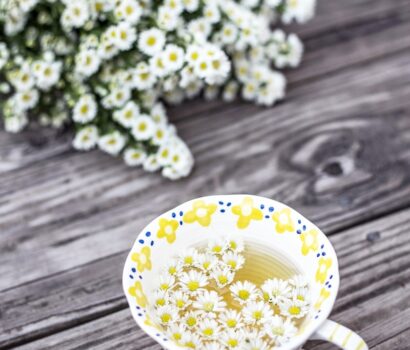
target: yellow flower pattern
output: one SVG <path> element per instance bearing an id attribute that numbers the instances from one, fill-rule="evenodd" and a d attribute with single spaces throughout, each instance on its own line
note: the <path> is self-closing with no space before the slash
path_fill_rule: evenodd
<path id="1" fill-rule="evenodd" d="M 128 291 L 131 296 L 135 297 L 137 304 L 141 307 L 146 307 L 147 305 L 147 299 L 143 291 L 141 282 L 140 281 L 136 281 L 134 285 L 130 287 Z"/>
<path id="2" fill-rule="evenodd" d="M 330 291 L 327 290 L 323 287 L 321 290 L 320 295 L 314 306 L 314 307 L 316 310 L 320 309 L 325 300 L 331 295 Z"/>
<path id="3" fill-rule="evenodd" d="M 176 231 L 179 226 L 179 224 L 177 220 L 168 220 L 164 218 L 160 218 L 159 221 L 159 227 L 160 227 L 157 233 L 157 237 L 160 238 L 166 238 L 167 242 L 171 244 L 175 241 L 176 237 Z"/>
<path id="4" fill-rule="evenodd" d="M 291 212 L 290 208 L 286 207 L 279 211 L 275 212 L 272 216 L 273 221 L 276 223 L 276 230 L 278 233 L 291 232 L 295 230 L 295 226 L 293 220 L 291 216 Z"/>
<path id="5" fill-rule="evenodd" d="M 144 271 L 145 270 L 151 270 L 152 266 L 151 257 L 151 251 L 149 247 L 143 247 L 139 253 L 134 253 L 131 255 L 131 259 L 137 264 L 137 268 L 140 273 Z"/>
<path id="6" fill-rule="evenodd" d="M 318 237 L 318 232 L 316 229 L 312 229 L 300 235 L 300 238 L 302 242 L 302 248 L 301 250 L 302 254 L 306 256 L 310 251 L 314 252 L 318 250 L 319 246 Z"/>
<path id="7" fill-rule="evenodd" d="M 209 226 L 211 222 L 211 215 L 215 212 L 217 208 L 217 204 L 207 204 L 202 200 L 198 200 L 193 203 L 193 206 L 191 210 L 185 213 L 182 220 L 186 223 L 190 223 L 197 222 L 203 226 Z"/>
<path id="8" fill-rule="evenodd" d="M 325 283 L 326 279 L 327 279 L 328 271 L 332 265 L 332 259 L 330 258 L 323 258 L 323 257 L 319 259 L 319 264 L 318 268 L 316 272 L 316 281 L 321 283 Z"/>
<path id="9" fill-rule="evenodd" d="M 237 223 L 238 228 L 243 229 L 249 226 L 251 220 L 262 220 L 263 216 L 262 211 L 255 207 L 252 197 L 245 197 L 241 203 L 241 204 L 232 207 L 232 213 L 239 216 Z"/>

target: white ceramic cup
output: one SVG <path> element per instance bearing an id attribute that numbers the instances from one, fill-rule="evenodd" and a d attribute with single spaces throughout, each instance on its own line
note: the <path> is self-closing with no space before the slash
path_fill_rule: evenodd
<path id="1" fill-rule="evenodd" d="M 139 327 L 167 350 L 180 350 L 180 346 L 169 339 L 150 319 L 150 296 L 155 288 L 160 271 L 169 260 L 180 254 L 183 250 L 205 241 L 223 236 L 239 236 L 246 242 L 260 246 L 267 252 L 293 266 L 306 277 L 310 284 L 312 303 L 306 319 L 298 333 L 291 341 L 277 349 L 284 350 L 299 349 L 308 339 L 319 339 L 331 342 L 346 350 L 364 350 L 369 349 L 362 338 L 350 330 L 328 319 L 336 298 L 339 286 L 339 274 L 337 257 L 333 247 L 325 235 L 313 224 L 296 211 L 276 201 L 266 198 L 248 195 L 219 195 L 195 199 L 180 205 L 156 218 L 140 232 L 127 258 L 123 273 L 123 287 L 133 316 Z"/>

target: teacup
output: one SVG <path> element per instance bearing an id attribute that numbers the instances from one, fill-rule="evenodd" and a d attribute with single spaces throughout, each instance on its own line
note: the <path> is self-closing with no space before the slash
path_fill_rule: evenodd
<path id="1" fill-rule="evenodd" d="M 133 316 L 139 327 L 165 348 L 169 350 L 182 349 L 179 345 L 168 339 L 161 329 L 152 322 L 149 309 L 150 296 L 153 291 L 160 272 L 168 261 L 188 248 L 205 241 L 227 235 L 240 237 L 246 242 L 256 243 L 295 266 L 309 281 L 312 301 L 309 312 L 297 335 L 278 349 L 283 350 L 299 349 L 308 339 L 319 339 L 331 342 L 345 350 L 364 350 L 369 349 L 362 338 L 352 331 L 328 319 L 336 298 L 339 286 L 339 276 L 337 256 L 329 240 L 317 227 L 293 209 L 279 202 L 266 198 L 248 195 L 218 195 L 191 200 L 161 215 L 146 226 L 139 234 L 127 258 L 123 273 L 123 287 Z"/>

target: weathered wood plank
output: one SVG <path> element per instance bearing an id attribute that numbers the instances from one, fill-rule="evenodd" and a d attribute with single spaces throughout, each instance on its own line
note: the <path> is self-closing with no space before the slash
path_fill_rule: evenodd
<path id="1" fill-rule="evenodd" d="M 68 327 L 72 328 L 26 345 L 21 349 L 48 349 L 53 347 L 60 349 L 108 349 L 112 348 L 123 349 L 150 349 L 154 342 L 143 335 L 134 323 L 128 310 L 116 311 L 127 307 L 121 291 L 121 264 L 126 254 L 119 255 L 95 262 L 82 268 L 32 283 L 5 294 L 5 303 L 0 308 L 2 315 L 8 319 L 3 337 L 0 336 L 0 346 L 9 346 L 16 341 L 28 340 L 32 336 L 38 337 Z M 338 254 L 341 273 L 341 286 L 338 299 L 331 318 L 359 332 L 372 347 L 391 350 L 383 344 L 398 336 L 403 340 L 403 333 L 408 333 L 408 323 L 402 321 L 410 316 L 410 262 L 408 258 L 410 247 L 410 238 L 408 234 L 410 227 L 410 208 L 403 211 L 331 236 L 330 238 Z M 91 321 L 93 312 L 99 318 L 104 307 L 106 312 L 115 312 L 104 317 Z M 312 343 L 306 349 L 332 349 L 327 345 L 316 345 Z M 404 349 L 407 342 L 399 342 L 394 349 Z M 151 349 L 160 349 L 156 345 Z M 67 284 L 60 285 L 65 280 Z M 84 281 L 81 287 L 79 281 Z"/>

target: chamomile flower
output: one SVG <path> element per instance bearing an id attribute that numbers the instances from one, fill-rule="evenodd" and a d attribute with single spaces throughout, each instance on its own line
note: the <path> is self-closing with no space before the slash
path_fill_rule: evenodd
<path id="1" fill-rule="evenodd" d="M 39 99 L 39 94 L 38 90 L 34 89 L 29 89 L 31 90 L 17 92 L 14 96 L 13 98 L 15 102 L 16 106 L 19 110 L 24 111 L 34 108 L 36 106 Z"/>
<path id="2" fill-rule="evenodd" d="M 245 261 L 244 257 L 234 252 L 227 252 L 223 254 L 222 259 L 225 264 L 230 268 L 235 271 L 236 270 L 238 270 L 242 268 Z"/>
<path id="3" fill-rule="evenodd" d="M 308 302 L 297 299 L 284 299 L 279 303 L 279 307 L 282 315 L 292 318 L 301 318 L 305 316 L 307 314 L 308 310 Z"/>
<path id="4" fill-rule="evenodd" d="M 207 247 L 207 251 L 211 254 L 220 255 L 224 254 L 226 250 L 228 247 L 227 243 L 224 239 L 220 238 L 216 239 L 214 239 L 209 241 Z"/>
<path id="5" fill-rule="evenodd" d="M 292 292 L 291 300 L 292 299 L 298 300 L 303 302 L 308 303 L 310 302 L 310 296 L 309 289 L 307 288 L 295 288 Z"/>
<path id="6" fill-rule="evenodd" d="M 306 288 L 309 286 L 308 281 L 303 275 L 296 275 L 289 279 L 288 281 L 290 285 L 294 288 Z"/>
<path id="7" fill-rule="evenodd" d="M 125 149 L 123 157 L 126 164 L 131 167 L 141 165 L 143 164 L 147 157 L 147 155 L 145 151 L 144 150 L 132 147 L 129 147 Z"/>
<path id="8" fill-rule="evenodd" d="M 154 172 L 156 171 L 161 167 L 157 160 L 157 158 L 155 154 L 152 154 L 146 158 L 143 164 L 143 167 L 145 171 L 150 172 Z"/>
<path id="9" fill-rule="evenodd" d="M 313 17 L 315 11 L 316 1 L 314 0 L 285 0 L 285 10 L 282 16 L 283 23 L 289 23 L 295 20 L 300 23 L 303 23 L 309 20 Z"/>
<path id="10" fill-rule="evenodd" d="M 240 253 L 244 251 L 244 240 L 239 237 L 228 237 L 226 241 L 227 241 L 228 245 L 228 249 L 236 253 Z"/>
<path id="11" fill-rule="evenodd" d="M 176 281 L 175 277 L 173 275 L 167 274 L 162 274 L 164 275 L 160 275 L 159 280 L 158 288 L 163 291 L 168 291 L 174 288 Z"/>
<path id="12" fill-rule="evenodd" d="M 62 17 L 67 16 L 67 18 L 70 18 L 68 22 L 69 26 L 78 28 L 83 26 L 87 20 L 88 20 L 90 15 L 89 8 L 87 4 L 79 0 L 75 0 L 68 2 L 66 7 L 62 15 Z"/>
<path id="13" fill-rule="evenodd" d="M 136 29 L 129 23 L 127 22 L 121 22 L 115 27 L 116 33 L 113 42 L 118 49 L 123 50 L 129 50 L 135 41 L 136 41 L 137 37 Z"/>
<path id="14" fill-rule="evenodd" d="M 225 328 L 234 329 L 239 329 L 243 326 L 243 322 L 241 314 L 235 310 L 225 310 L 224 312 L 220 314 L 218 319 Z"/>
<path id="15" fill-rule="evenodd" d="M 250 338 L 246 343 L 242 344 L 241 350 L 269 350 L 273 348 L 264 340 L 260 338 Z"/>
<path id="16" fill-rule="evenodd" d="M 73 113 L 72 117 L 75 122 L 83 124 L 92 121 L 96 117 L 97 111 L 97 104 L 93 95 L 87 94 L 80 98 L 74 106 Z"/>
<path id="17" fill-rule="evenodd" d="M 159 146 L 163 144 L 167 141 L 169 134 L 169 128 L 164 124 L 158 124 L 160 125 L 155 125 L 155 129 L 152 137 L 152 141 L 154 144 Z"/>
<path id="18" fill-rule="evenodd" d="M 164 272 L 167 274 L 174 276 L 177 276 L 182 270 L 183 265 L 179 259 L 173 259 L 167 263 L 164 268 Z"/>
<path id="19" fill-rule="evenodd" d="M 97 127 L 93 125 L 89 125 L 80 129 L 80 130 L 76 132 L 75 136 L 72 143 L 74 148 L 78 150 L 85 151 L 89 150 L 93 148 L 97 145 L 98 139 L 98 131 Z"/>
<path id="20" fill-rule="evenodd" d="M 152 107 L 151 112 L 151 116 L 153 121 L 157 124 L 165 124 L 167 119 L 166 118 L 166 114 L 165 109 L 162 103 L 157 103 Z"/>
<path id="21" fill-rule="evenodd" d="M 171 31 L 177 28 L 179 15 L 176 11 L 170 11 L 168 7 L 166 6 L 160 6 L 158 10 L 158 16 L 157 20 L 158 26 L 162 29 L 166 31 Z"/>
<path id="22" fill-rule="evenodd" d="M 120 87 L 118 86 L 112 89 L 110 94 L 108 97 L 110 100 L 110 106 L 115 107 L 119 108 L 123 106 L 129 100 L 131 96 L 131 92 L 129 88 L 127 87 Z"/>
<path id="23" fill-rule="evenodd" d="M 218 260 L 214 255 L 206 253 L 202 253 L 197 255 L 196 259 L 196 263 L 195 265 L 204 272 L 208 273 L 212 271 L 218 263 Z"/>
<path id="24" fill-rule="evenodd" d="M 182 341 L 184 334 L 186 334 L 187 330 L 187 327 L 183 324 L 177 323 L 175 323 L 170 325 L 166 332 L 169 338 L 174 341 L 178 344 Z"/>
<path id="25" fill-rule="evenodd" d="M 282 345 L 291 339 L 297 333 L 297 329 L 293 323 L 290 319 L 283 320 L 281 316 L 275 315 L 265 325 L 265 330 L 271 339 L 275 341 L 278 345 Z"/>
<path id="26" fill-rule="evenodd" d="M 193 304 L 193 307 L 199 310 L 204 312 L 208 315 L 218 312 L 223 311 L 226 306 L 226 304 L 221 296 L 217 292 L 213 291 L 203 290 L 198 295 L 196 299 Z"/>
<path id="27" fill-rule="evenodd" d="M 77 73 L 86 77 L 88 77 L 94 74 L 99 68 L 101 61 L 99 56 L 96 51 L 96 50 L 89 49 L 87 50 L 81 51 L 76 57 L 76 65 L 75 69 Z"/>
<path id="28" fill-rule="evenodd" d="M 257 302 L 251 302 L 246 305 L 243 310 L 244 321 L 248 324 L 259 325 L 263 324 L 269 320 L 273 316 L 273 312 L 271 308 L 266 304 L 262 301 Z"/>
<path id="29" fill-rule="evenodd" d="M 235 273 L 228 267 L 223 267 L 217 266 L 219 267 L 214 268 L 211 274 L 211 276 L 215 281 L 218 287 L 222 288 L 230 284 L 233 280 L 235 276 Z"/>
<path id="30" fill-rule="evenodd" d="M 185 332 L 180 343 L 184 348 L 189 349 L 194 349 L 201 350 L 202 348 L 202 342 L 200 338 L 195 334 Z"/>
<path id="31" fill-rule="evenodd" d="M 57 61 L 51 62 L 47 62 L 43 61 L 45 62 L 41 62 L 39 69 L 35 72 L 36 80 L 36 84 L 42 91 L 47 91 L 53 86 L 57 83 L 60 78 L 61 71 L 62 67 L 62 63 Z"/>
<path id="32" fill-rule="evenodd" d="M 188 12 L 193 12 L 197 10 L 199 6 L 199 0 L 182 0 L 183 5 L 185 10 Z"/>
<path id="33" fill-rule="evenodd" d="M 188 329 L 193 329 L 199 325 L 202 320 L 201 315 L 202 314 L 198 311 L 190 311 L 183 315 L 182 322 Z"/>
<path id="34" fill-rule="evenodd" d="M 130 101 L 126 103 L 126 104 L 122 109 L 115 111 L 113 115 L 113 119 L 115 120 L 123 126 L 127 128 L 129 128 L 133 126 L 136 122 L 140 114 L 140 110 L 138 105 L 134 102 Z"/>
<path id="35" fill-rule="evenodd" d="M 213 319 L 205 318 L 199 325 L 198 329 L 199 333 L 204 339 L 209 340 L 214 339 L 219 336 L 220 330 L 220 328 L 217 321 Z"/>
<path id="36" fill-rule="evenodd" d="M 254 284 L 248 281 L 238 281 L 230 287 L 230 290 L 235 300 L 242 304 L 244 304 L 257 299 L 260 293 L 259 292 Z"/>
<path id="37" fill-rule="evenodd" d="M 263 294 L 263 298 L 264 300 L 276 305 L 285 300 L 291 298 L 291 288 L 288 283 L 288 282 L 283 280 L 274 278 L 275 279 L 270 279 L 264 282 L 264 283 L 261 287 Z"/>
<path id="38" fill-rule="evenodd" d="M 181 286 L 183 290 L 191 292 L 197 292 L 199 291 L 208 284 L 208 280 L 205 274 L 192 270 L 190 270 L 190 271 L 182 273 L 180 277 Z"/>
<path id="39" fill-rule="evenodd" d="M 240 330 L 236 330 L 230 329 L 220 335 L 220 338 L 224 344 L 228 349 L 239 349 L 241 344 L 244 339 L 244 333 Z"/>
<path id="40" fill-rule="evenodd" d="M 178 313 L 177 309 L 172 306 L 168 305 L 164 305 L 166 306 L 161 306 L 157 308 L 156 313 L 156 317 L 158 322 L 163 325 L 170 325 L 174 323 L 178 318 Z"/>
<path id="41" fill-rule="evenodd" d="M 155 130 L 155 128 L 154 124 L 151 119 L 148 115 L 143 114 L 136 118 L 136 119 L 133 126 L 131 131 L 133 136 L 138 140 L 147 140 L 151 138 Z"/>
<path id="42" fill-rule="evenodd" d="M 198 258 L 199 254 L 197 249 L 193 248 L 190 248 L 188 249 L 182 253 L 181 253 L 179 258 L 182 265 L 182 266 L 187 267 L 192 267 L 196 265 L 198 261 Z"/>
<path id="43" fill-rule="evenodd" d="M 183 310 L 187 308 L 191 303 L 190 299 L 189 298 L 189 294 L 180 290 L 172 293 L 171 293 L 169 298 L 171 305 L 172 305 L 179 310 Z"/>
<path id="44" fill-rule="evenodd" d="M 5 130 L 11 133 L 16 133 L 20 131 L 27 125 L 28 121 L 27 114 L 23 112 L 18 114 L 6 117 L 4 121 Z"/>
<path id="45" fill-rule="evenodd" d="M 121 19 L 130 24 L 134 25 L 138 23 L 142 14 L 142 10 L 141 6 L 137 0 L 121 0 L 120 4 L 119 5 L 116 10 L 116 13 L 117 17 Z"/>
<path id="46" fill-rule="evenodd" d="M 168 44 L 162 54 L 164 64 L 167 68 L 168 71 L 175 71 L 179 70 L 182 66 L 184 62 L 184 53 L 183 49 L 177 46 L 178 45 Z"/>
<path id="47" fill-rule="evenodd" d="M 144 31 L 140 33 L 138 43 L 138 47 L 140 51 L 149 56 L 152 56 L 157 53 L 162 51 L 165 44 L 166 39 L 165 34 L 162 30 L 154 27 Z"/>
<path id="48" fill-rule="evenodd" d="M 225 347 L 223 345 L 216 341 L 212 341 L 205 344 L 203 349 L 206 350 L 225 350 Z"/>
<path id="49" fill-rule="evenodd" d="M 149 63 L 151 72 L 156 76 L 159 77 L 164 77 L 169 71 L 168 66 L 166 65 L 164 57 L 162 52 L 157 52 L 154 56 L 150 58 Z"/>
<path id="50" fill-rule="evenodd" d="M 169 300 L 168 291 L 159 289 L 154 291 L 151 298 L 153 306 L 156 307 L 160 307 L 164 306 L 168 304 Z"/>
<path id="51" fill-rule="evenodd" d="M 108 134 L 106 134 L 100 137 L 98 141 L 98 145 L 101 150 L 112 155 L 118 155 L 124 147 L 126 142 L 126 137 L 123 135 L 118 131 L 115 131 Z"/>

